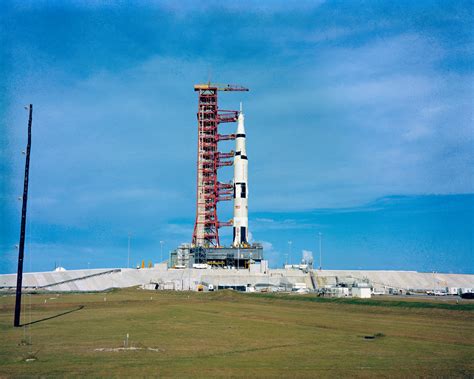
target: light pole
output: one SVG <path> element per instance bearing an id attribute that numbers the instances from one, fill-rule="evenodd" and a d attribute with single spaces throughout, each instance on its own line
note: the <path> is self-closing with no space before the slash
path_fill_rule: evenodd
<path id="1" fill-rule="evenodd" d="M 240 245 L 238 248 L 237 263 L 237 271 L 239 270 L 239 266 L 240 252 Z"/>
<path id="2" fill-rule="evenodd" d="M 288 241 L 289 250 L 288 251 L 288 261 L 290 262 L 288 262 L 291 266 L 291 259 L 292 261 L 291 252 L 292 241 Z"/>
<path id="3" fill-rule="evenodd" d="M 160 241 L 160 264 L 163 260 L 163 247 L 164 241 Z"/>
<path id="4" fill-rule="evenodd" d="M 321 232 L 317 233 L 319 234 L 319 269 L 321 272 L 322 268 L 322 234 Z"/>
<path id="5" fill-rule="evenodd" d="M 129 233 L 128 236 L 128 253 L 127 268 L 130 268 L 130 247 L 131 237 L 131 233 Z"/>

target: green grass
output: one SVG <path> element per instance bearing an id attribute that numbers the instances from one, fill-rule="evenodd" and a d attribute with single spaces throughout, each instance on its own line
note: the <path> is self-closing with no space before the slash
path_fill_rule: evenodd
<path id="1" fill-rule="evenodd" d="M 404 298 L 401 300 L 393 300 L 377 299 L 337 298 L 320 297 L 313 295 L 298 296 L 286 294 L 272 293 L 257 294 L 252 294 L 252 296 L 256 296 L 261 298 L 286 300 L 305 301 L 325 303 L 333 303 L 348 304 L 370 306 L 396 307 L 411 308 L 428 308 L 453 310 L 474 311 L 474 303 L 465 301 L 460 303 L 456 303 L 455 300 L 441 302 L 436 299 L 430 300 L 416 301 L 420 298 Z"/>
<path id="2" fill-rule="evenodd" d="M 227 291 L 213 293 L 157 292 L 130 289 L 101 293 L 79 294 L 38 294 L 24 297 L 24 321 L 40 321 L 23 328 L 12 328 L 14 296 L 0 296 L 0 377 L 35 376 L 101 376 L 230 377 L 406 377 L 420 376 L 469 377 L 474 375 L 474 316 L 471 303 L 464 304 L 411 300 L 335 300 L 304 296 L 261 294 L 243 294 Z M 128 332 L 131 346 L 143 348 L 135 351 L 96 351 L 121 347 Z M 37 360 L 25 362 L 29 356 Z"/>

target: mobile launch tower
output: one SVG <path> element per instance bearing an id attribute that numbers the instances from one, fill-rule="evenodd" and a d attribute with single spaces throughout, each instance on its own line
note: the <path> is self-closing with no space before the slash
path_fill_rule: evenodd
<path id="1" fill-rule="evenodd" d="M 198 129 L 197 164 L 197 186 L 195 223 L 191 245 L 182 245 L 171 254 L 170 266 L 185 266 L 190 267 L 194 264 L 205 264 L 229 267 L 246 267 L 253 262 L 260 262 L 263 258 L 263 250 L 260 244 L 250 244 L 248 236 L 248 206 L 247 202 L 248 188 L 248 166 L 246 150 L 246 138 L 242 105 L 239 111 L 231 110 L 221 110 L 218 106 L 218 92 L 249 91 L 245 87 L 234 85 L 222 85 L 210 83 L 194 85 L 194 89 L 198 94 L 198 109 L 197 113 Z M 234 201 L 234 212 L 232 220 L 225 222 L 219 221 L 217 210 L 217 206 L 220 201 Z M 230 247 L 225 247 L 221 245 L 219 237 L 219 229 L 225 226 L 233 226 L 233 239 Z M 218 178 L 218 170 L 226 166 L 234 166 L 234 177 L 231 183 L 220 182 Z M 236 140 L 236 149 L 229 152 L 219 152 L 218 143 L 225 140 Z M 219 125 L 223 123 L 234 123 L 238 123 L 236 132 L 229 134 L 219 134 Z"/>
<path id="2" fill-rule="evenodd" d="M 197 116 L 198 122 L 197 181 L 196 216 L 192 242 L 193 246 L 206 247 L 220 247 L 219 228 L 223 226 L 231 226 L 233 222 L 219 222 L 217 212 L 217 205 L 219 201 L 232 201 L 233 185 L 229 183 L 222 183 L 218 181 L 218 169 L 225 166 L 231 166 L 234 152 L 223 153 L 218 151 L 218 142 L 225 140 L 235 140 L 237 134 L 219 134 L 218 128 L 221 123 L 237 122 L 239 112 L 231 110 L 219 110 L 218 105 L 218 91 L 249 91 L 245 87 L 233 85 L 220 85 L 208 83 L 195 85 L 194 90 L 198 92 L 199 99 Z"/>

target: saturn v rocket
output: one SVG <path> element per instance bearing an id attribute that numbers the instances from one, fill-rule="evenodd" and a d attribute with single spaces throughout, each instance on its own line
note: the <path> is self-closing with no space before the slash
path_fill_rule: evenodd
<path id="1" fill-rule="evenodd" d="M 234 157 L 234 206 L 233 229 L 233 247 L 242 247 L 248 244 L 248 161 L 246 153 L 246 139 L 244 123 L 244 116 L 241 103 L 238 119 L 238 123 L 236 135 L 236 149 Z"/>

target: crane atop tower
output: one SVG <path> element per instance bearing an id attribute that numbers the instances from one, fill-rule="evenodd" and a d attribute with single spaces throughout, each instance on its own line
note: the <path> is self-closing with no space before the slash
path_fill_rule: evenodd
<path id="1" fill-rule="evenodd" d="M 241 91 L 239 92 L 249 91 L 249 89 L 245 87 L 239 85 L 227 84 L 221 84 L 213 83 L 207 82 L 209 83 L 201 84 L 197 84 L 194 86 L 194 90 L 197 91 L 211 89 L 215 89 L 218 91 Z"/>

